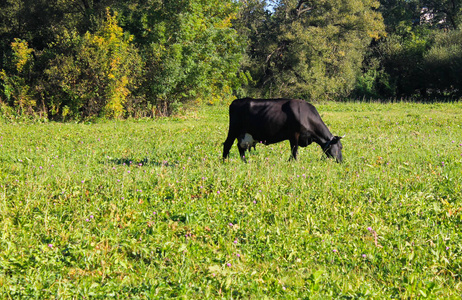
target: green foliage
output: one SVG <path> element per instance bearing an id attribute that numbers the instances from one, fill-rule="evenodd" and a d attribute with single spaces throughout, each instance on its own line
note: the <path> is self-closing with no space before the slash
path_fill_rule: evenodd
<path id="1" fill-rule="evenodd" d="M 221 152 L 228 125 L 227 106 L 207 106 L 180 118 L 159 118 L 155 120 L 116 121 L 93 124 L 1 124 L 0 143 L 0 292 L 1 298 L 108 298 L 267 299 L 412 299 L 457 299 L 461 295 L 462 235 L 460 228 L 462 220 L 462 104 L 421 104 L 329 103 L 316 106 L 330 129 L 337 134 L 347 134 L 343 141 L 345 162 L 340 164 L 322 158 L 322 150 L 315 145 L 303 148 L 297 162 L 288 162 L 290 145 L 286 142 L 269 146 L 259 146 L 249 155 L 247 164 L 241 163 L 234 145 L 229 162 L 221 163 Z"/>
<path id="2" fill-rule="evenodd" d="M 62 3 L 60 9 L 57 2 L 64 2 L 61 0 L 5 0 L 0 2 L 0 69 L 4 69 L 8 67 L 8 60 L 5 60 L 6 56 L 11 54 L 11 50 L 10 46 L 14 39 L 19 39 L 27 41 L 30 47 L 39 51 L 44 49 L 48 43 L 52 41 L 54 35 L 53 30 L 61 26 L 62 14 L 57 11 L 61 9 L 66 9 Z"/>
<path id="3" fill-rule="evenodd" d="M 31 60 L 32 52 L 33 54 L 33 49 L 29 48 L 27 42 L 22 40 L 16 39 L 12 42 L 11 46 L 13 53 L 13 63 L 15 67 L 15 71 L 16 71 L 18 75 L 24 72 L 27 72 L 27 69 L 30 69 Z"/>
<path id="4" fill-rule="evenodd" d="M 147 115 L 155 112 L 167 115 L 188 101 L 202 101 L 212 103 L 229 100 L 233 92 L 247 79 L 247 75 L 238 69 L 245 41 L 238 36 L 231 23 L 239 10 L 236 1 L 122 1 L 111 0 L 95 1 L 36 1 L 22 0 L 2 2 L 0 26 L 0 68 L 5 70 L 2 82 L 9 85 L 4 90 L 9 93 L 11 84 L 5 81 L 12 76 L 10 70 L 3 67 L 5 61 L 12 59 L 13 54 L 7 41 L 17 37 L 26 37 L 35 51 L 33 75 L 25 80 L 28 85 L 36 94 L 33 100 L 38 101 L 43 105 L 35 108 L 49 114 L 56 119 L 79 119 L 93 116 L 116 117 L 127 115 Z M 120 13 L 111 17 L 104 14 L 106 6 Z"/>
<path id="5" fill-rule="evenodd" d="M 420 9 L 419 0 L 380 0 L 380 5 L 379 10 L 383 16 L 386 27 L 387 32 L 392 33 L 396 32 L 402 25 L 404 23 L 415 22 L 420 19 L 421 14 Z"/>
<path id="6" fill-rule="evenodd" d="M 449 96 L 462 97 L 462 81 L 461 77 L 462 71 L 462 29 L 459 30 L 441 34 L 437 36 L 435 41 L 431 48 L 425 53 L 423 61 L 424 67 L 426 71 L 426 85 L 429 90 L 434 96 Z"/>
<path id="7" fill-rule="evenodd" d="M 32 113 L 36 103 L 30 87 L 30 74 L 33 64 L 32 57 L 33 49 L 29 48 L 28 44 L 25 40 L 15 39 L 11 44 L 12 53 L 9 71 L 3 70 L 0 71 L 0 83 L 3 88 L 0 95 L 4 97 L 7 104 L 17 108 L 19 111 L 27 113 Z"/>
<path id="8" fill-rule="evenodd" d="M 458 34 L 461 20 L 461 0 L 442 1 L 424 0 L 286 0 L 276 1 L 254 0 L 194 0 L 190 1 L 156 0 L 109 0 L 87 1 L 61 0 L 6 0 L 0 2 L 0 102 L 12 108 L 13 115 L 49 117 L 56 120 L 79 120 L 96 117 L 112 118 L 170 115 L 184 108 L 203 103 L 229 102 L 233 97 L 299 97 L 313 100 L 342 99 L 353 97 L 428 99 L 436 97 L 455 98 L 460 97 Z"/>
<path id="9" fill-rule="evenodd" d="M 267 95 L 293 96 L 309 98 L 315 100 L 329 98 L 338 99 L 347 95 L 353 88 L 367 47 L 373 39 L 378 39 L 383 33 L 383 21 L 379 13 L 375 10 L 380 3 L 370 0 L 344 1 L 301 1 L 289 0 L 280 2 L 271 16 L 265 21 L 271 24 L 266 26 L 273 32 L 263 37 L 262 44 L 251 45 L 252 48 L 263 49 L 258 56 L 252 58 L 257 66 L 252 69 L 261 71 L 251 77 L 260 78 L 256 88 L 264 90 Z"/>
<path id="10" fill-rule="evenodd" d="M 376 75 L 369 82 L 372 86 L 370 87 L 372 94 L 379 95 L 386 97 L 409 97 L 415 95 L 421 85 L 418 78 L 422 79 L 419 73 L 421 72 L 423 55 L 429 46 L 428 32 L 423 33 L 415 29 L 410 22 L 401 21 L 395 28 L 395 32 L 390 34 L 385 38 L 374 44 L 371 48 L 367 58 L 363 63 L 363 67 L 367 71 L 358 78 L 357 89 L 358 96 L 370 96 L 367 94 L 362 94 L 361 79 L 368 74 L 372 74 Z M 381 60 L 376 60 L 378 56 Z"/>
<path id="11" fill-rule="evenodd" d="M 235 18 L 237 7 L 234 1 L 195 1 L 166 1 L 161 5 L 155 5 L 148 10 L 143 18 L 144 42 L 146 46 L 144 50 L 147 60 L 147 76 L 149 80 L 146 85 L 148 99 L 157 106 L 158 114 L 167 115 L 174 111 L 174 106 L 190 100 L 205 99 L 214 102 L 218 99 L 230 97 L 233 90 L 239 85 L 240 81 L 238 74 L 243 42 L 231 26 L 231 20 Z"/>
<path id="12" fill-rule="evenodd" d="M 251 0 L 249 1 L 241 1 L 239 12 L 235 20 L 233 20 L 233 26 L 241 37 L 247 41 L 247 48 L 241 60 L 241 68 L 244 72 L 240 73 L 243 79 L 243 89 L 238 91 L 238 97 L 245 97 L 250 95 L 255 96 L 261 96 L 256 89 L 252 89 L 263 76 L 261 67 L 269 46 L 274 38 L 275 31 L 273 27 L 273 23 L 269 21 L 271 17 L 271 13 L 267 9 L 267 5 L 265 0 Z"/>
<path id="13" fill-rule="evenodd" d="M 125 104 L 132 91 L 136 88 L 141 76 L 142 61 L 138 53 L 131 43 L 132 37 L 124 33 L 122 28 L 118 26 L 115 15 L 111 15 L 108 10 L 106 19 L 94 34 L 88 32 L 82 36 L 73 31 L 64 33 L 53 46 L 50 51 L 58 53 L 55 58 L 51 60 L 49 69 L 45 70 L 50 98 L 49 104 L 52 115 L 59 116 L 63 118 L 67 116 L 74 118 L 99 116 L 108 117 L 121 117 L 125 111 Z"/>
<path id="14" fill-rule="evenodd" d="M 434 32 L 425 27 L 416 27 L 403 21 L 392 34 L 372 47 L 367 59 L 363 65 L 365 72 L 358 77 L 355 93 L 356 97 L 371 96 L 376 98 L 383 97 L 412 97 L 416 99 L 445 99 L 449 98 L 456 99 L 461 96 L 461 83 L 459 75 L 461 71 L 461 30 Z M 380 61 L 376 57 L 381 57 Z"/>
<path id="15" fill-rule="evenodd" d="M 458 31 L 461 1 L 422 1 L 382 0 L 380 9 L 389 33 L 387 37 L 372 45 L 363 64 L 363 72 L 359 75 L 354 93 L 356 97 L 393 98 L 410 97 L 414 99 L 455 98 L 460 97 L 460 74 L 458 42 Z"/>

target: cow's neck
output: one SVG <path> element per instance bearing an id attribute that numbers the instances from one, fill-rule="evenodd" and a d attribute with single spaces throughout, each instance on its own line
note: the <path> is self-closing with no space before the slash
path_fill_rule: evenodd
<path id="1" fill-rule="evenodd" d="M 334 137 L 329 130 L 325 124 L 323 124 L 322 128 L 320 128 L 319 132 L 317 132 L 315 139 L 313 140 L 323 148 L 325 147 L 325 145 L 329 143 L 333 138 Z"/>

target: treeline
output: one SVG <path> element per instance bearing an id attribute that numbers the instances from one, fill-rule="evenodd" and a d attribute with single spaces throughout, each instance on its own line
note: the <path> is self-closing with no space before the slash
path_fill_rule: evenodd
<path id="1" fill-rule="evenodd" d="M 276 1 L 250 0 L 6 0 L 0 3 L 0 112 L 4 115 L 29 114 L 57 120 L 113 117 L 169 115 L 186 103 L 226 101 L 234 97 L 248 96 L 265 97 L 300 97 L 313 101 L 324 99 L 342 100 L 350 97 L 423 99 L 430 98 L 461 98 L 462 52 L 462 0 L 282 0 Z"/>

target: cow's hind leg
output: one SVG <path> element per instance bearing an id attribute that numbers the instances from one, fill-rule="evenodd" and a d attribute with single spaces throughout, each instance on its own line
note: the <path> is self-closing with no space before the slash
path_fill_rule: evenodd
<path id="1" fill-rule="evenodd" d="M 291 152 L 291 156 L 289 160 L 293 159 L 295 160 L 297 159 L 298 147 L 298 143 L 299 135 L 297 132 L 294 137 L 290 139 Z"/>
<path id="2" fill-rule="evenodd" d="M 240 143 L 237 144 L 237 145 L 239 152 L 239 154 L 241 158 L 245 163 L 246 161 L 245 154 L 246 148 L 241 147 Z"/>

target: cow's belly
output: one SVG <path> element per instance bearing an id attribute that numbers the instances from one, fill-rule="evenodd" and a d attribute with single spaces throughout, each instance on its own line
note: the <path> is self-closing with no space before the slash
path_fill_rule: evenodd
<path id="1" fill-rule="evenodd" d="M 253 139 L 255 143 L 262 143 L 266 145 L 268 145 L 278 143 L 289 139 L 290 138 L 290 134 L 286 133 L 281 133 L 272 135 L 268 135 L 256 133 L 251 134 L 250 132 L 249 136 Z"/>
<path id="2" fill-rule="evenodd" d="M 288 122 L 284 119 L 269 120 L 265 119 L 259 121 L 261 122 L 256 122 L 257 118 L 252 118 L 252 121 L 244 130 L 242 134 L 248 134 L 254 140 L 258 143 L 260 142 L 267 145 L 277 143 L 289 139 L 294 135 L 293 128 L 286 123 Z"/>

